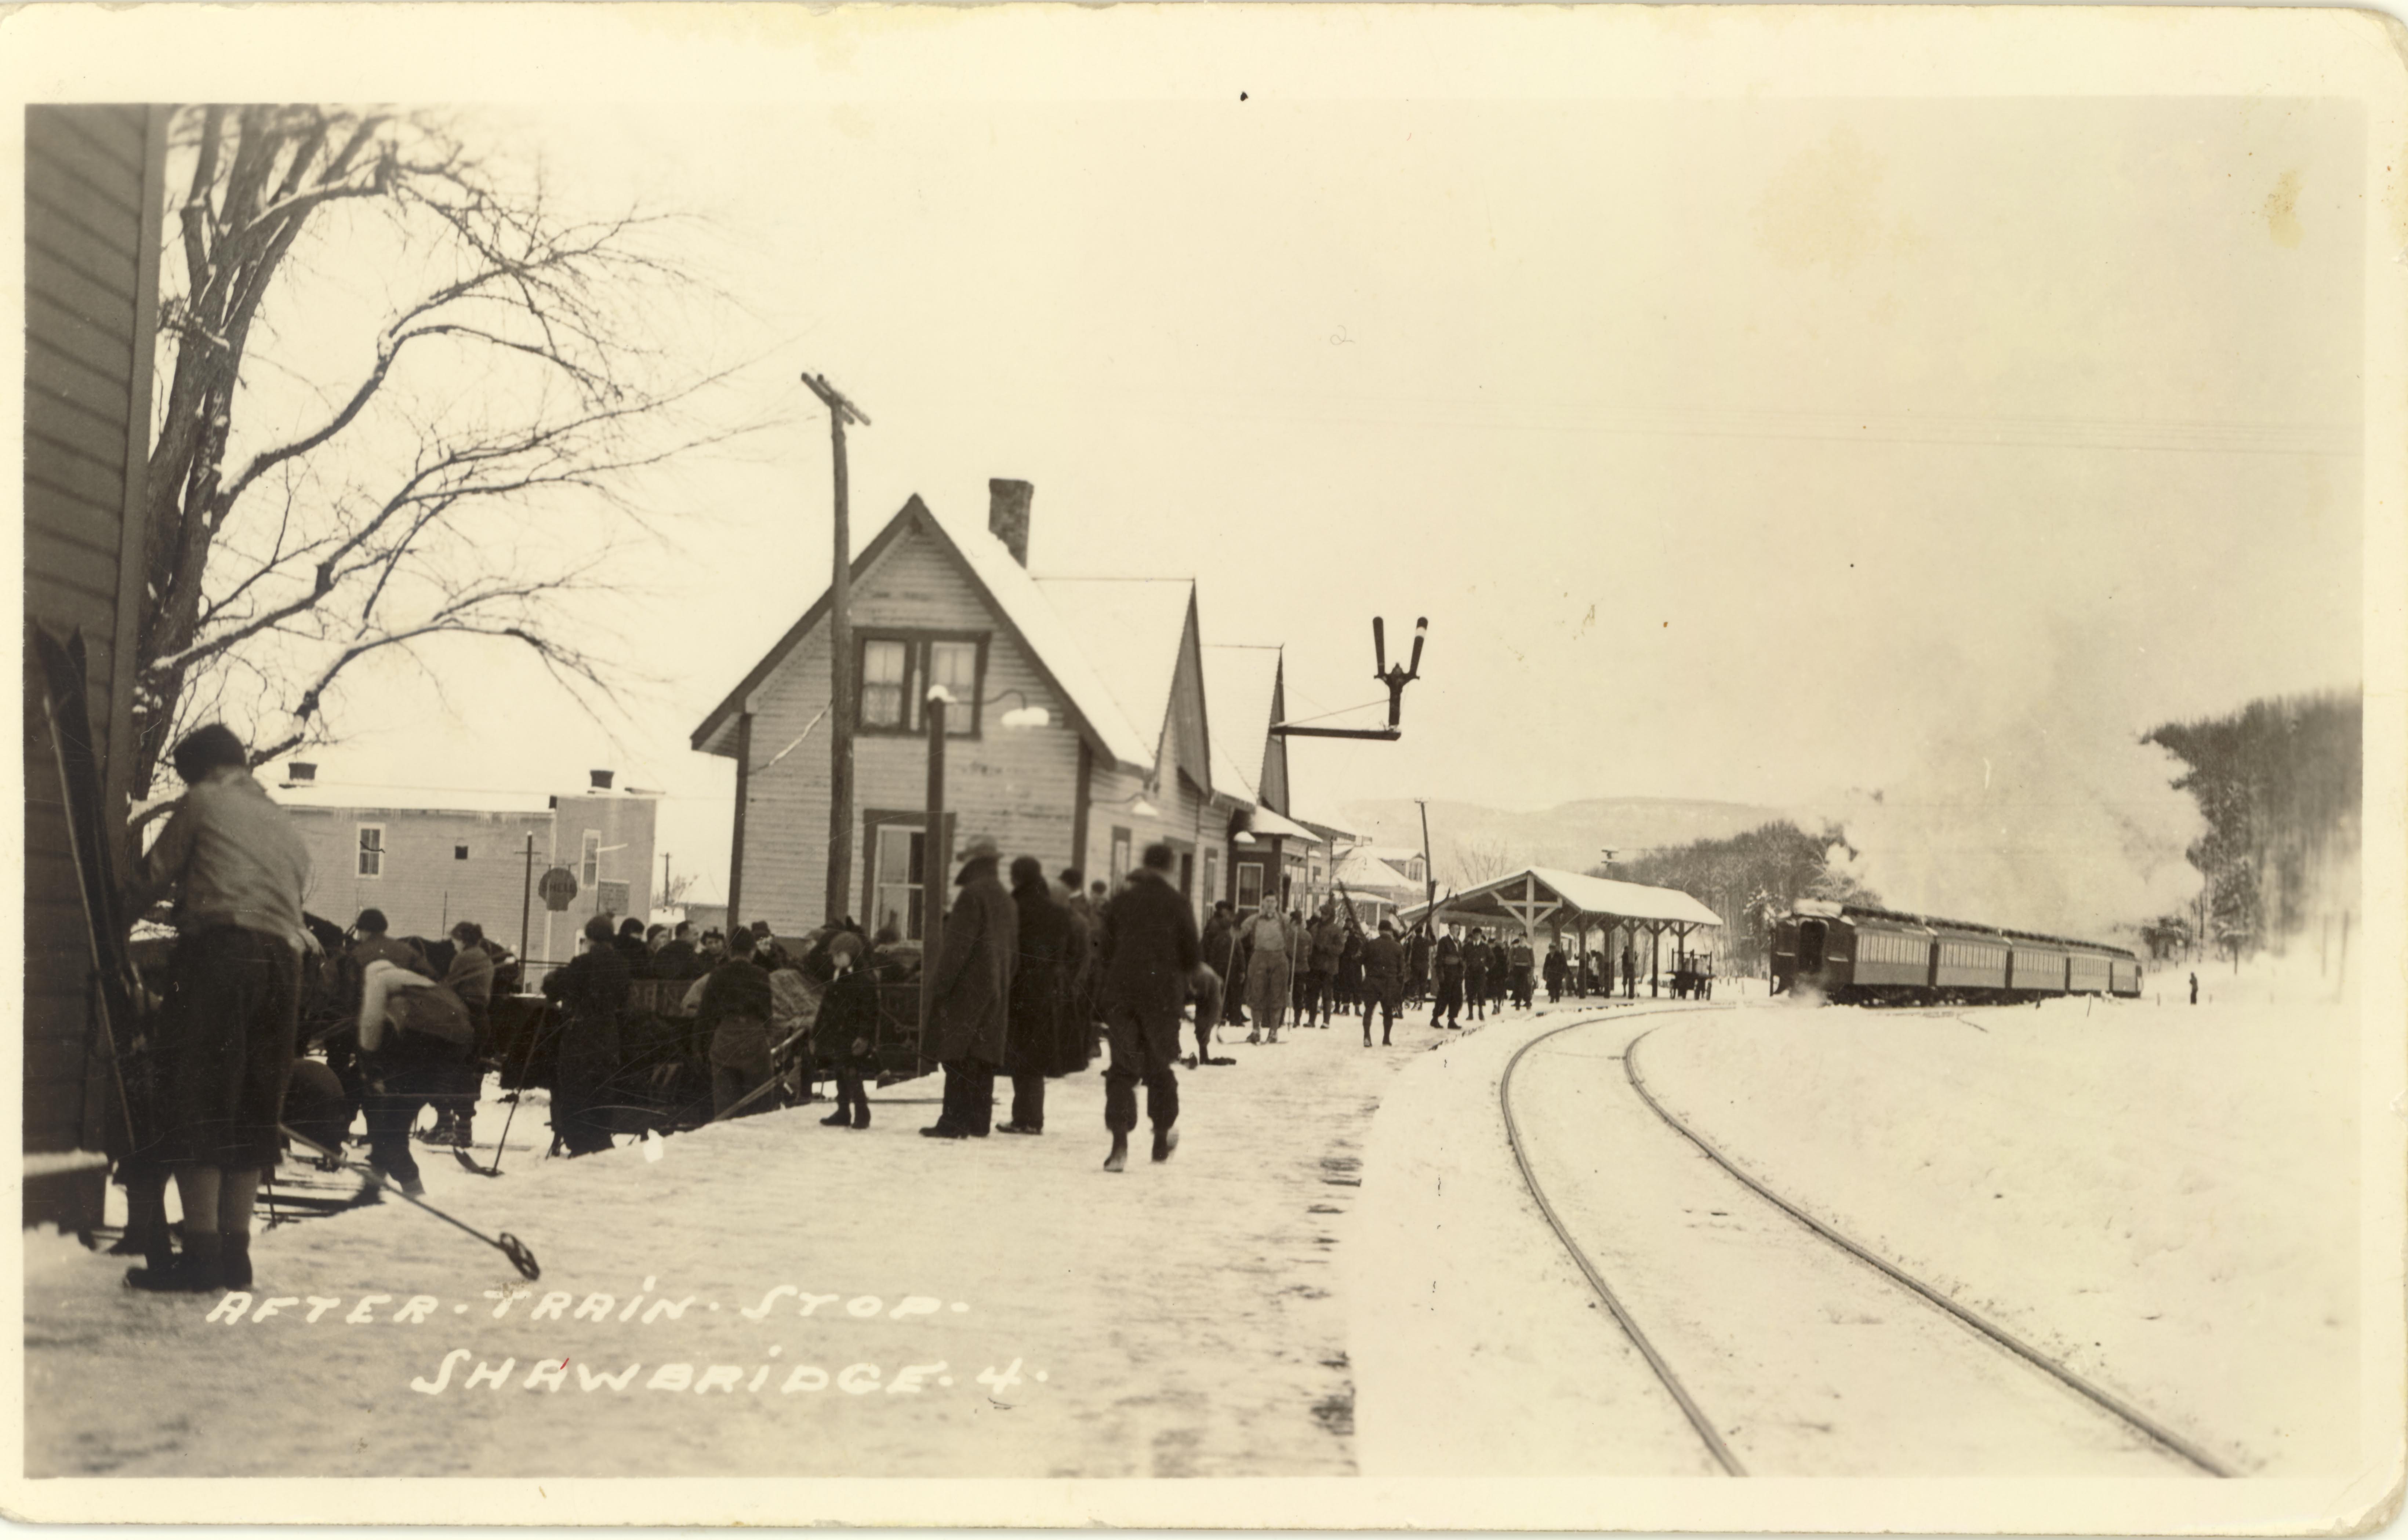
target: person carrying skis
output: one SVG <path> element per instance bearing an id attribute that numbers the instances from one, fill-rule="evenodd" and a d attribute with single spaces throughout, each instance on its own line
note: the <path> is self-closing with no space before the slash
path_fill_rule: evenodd
<path id="1" fill-rule="evenodd" d="M 1393 1028 L 1402 1005 L 1404 957 L 1402 947 L 1396 937 L 1394 920 L 1382 919 L 1376 934 L 1362 947 L 1364 1040 L 1369 1048 L 1371 1018 L 1375 1005 L 1382 1014 L 1382 1046 L 1390 1046 Z"/>

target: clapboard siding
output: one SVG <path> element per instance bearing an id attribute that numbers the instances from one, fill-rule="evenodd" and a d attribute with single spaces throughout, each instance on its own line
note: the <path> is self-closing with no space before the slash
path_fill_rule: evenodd
<path id="1" fill-rule="evenodd" d="M 84 201 L 138 212 L 143 205 L 143 109 L 136 107 L 27 107 L 25 137 L 28 160 L 38 157 L 89 185 Z"/>
<path id="2" fill-rule="evenodd" d="M 27 289 L 83 317 L 94 326 L 108 332 L 131 331 L 136 315 L 134 298 L 122 290 L 113 290 L 72 266 L 50 252 L 29 245 L 25 253 Z"/>
<path id="3" fill-rule="evenodd" d="M 27 250 L 43 254 L 113 292 L 129 292 L 136 281 L 140 265 L 129 241 L 112 238 L 109 232 L 92 230 L 63 217 L 43 220 L 28 231 Z M 49 214 L 59 213 L 49 205 L 29 200 L 28 208 Z M 128 233 L 138 227 L 129 217 L 124 222 Z"/>
<path id="4" fill-rule="evenodd" d="M 165 113 L 136 106 L 31 107 L 25 108 L 23 552 L 26 621 L 62 635 L 82 631 L 89 669 L 88 709 L 113 800 L 124 795 L 122 762 L 110 759 L 113 736 L 122 732 L 130 686 L 117 651 L 129 632 L 138 568 L 138 477 L 146 449 L 161 197 Z M 25 696 L 24 1146 L 29 1152 L 93 1147 L 99 1135 L 94 1108 L 86 1093 L 90 946 L 37 676 L 28 656 Z"/>
<path id="5" fill-rule="evenodd" d="M 1007 731 L 998 722 L 1007 704 L 986 706 L 980 736 L 949 740 L 946 796 L 958 838 L 992 834 L 1009 860 L 1023 853 L 1038 856 L 1051 874 L 1070 863 L 1079 747 L 1063 701 L 1051 694 L 1032 659 L 1014 641 L 965 569 L 936 539 L 914 529 L 902 533 L 853 583 L 853 618 L 856 630 L 886 627 L 982 633 L 989 636 L 984 692 L 990 702 L 1011 692 L 1050 712 L 1045 728 Z M 763 919 L 781 931 L 808 929 L 824 919 L 829 780 L 828 727 L 823 720 L 803 743 L 771 764 L 828 704 L 827 634 L 823 624 L 805 636 L 752 696 L 752 756 L 742 862 L 743 920 Z M 854 738 L 854 861 L 848 886 L 848 912 L 867 917 L 866 880 L 873 851 L 861 818 L 868 809 L 916 810 L 925 806 L 927 753 L 924 735 L 863 734 Z"/>
<path id="6" fill-rule="evenodd" d="M 77 495 L 28 478 L 23 491 L 27 526 L 88 550 L 101 551 L 114 563 L 118 556 L 117 542 L 112 533 L 93 526 L 88 516 L 88 504 Z M 114 583 L 109 588 L 113 599 Z"/>

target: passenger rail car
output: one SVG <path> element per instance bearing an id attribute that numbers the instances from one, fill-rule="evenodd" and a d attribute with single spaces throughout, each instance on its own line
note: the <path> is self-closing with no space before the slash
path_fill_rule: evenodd
<path id="1" fill-rule="evenodd" d="M 2142 972 L 2139 957 L 2128 949 L 2100 944 L 1819 900 L 1801 900 L 1773 925 L 1772 993 L 1807 991 L 1842 1004 L 2018 1003 L 2068 994 L 2139 996 Z"/>

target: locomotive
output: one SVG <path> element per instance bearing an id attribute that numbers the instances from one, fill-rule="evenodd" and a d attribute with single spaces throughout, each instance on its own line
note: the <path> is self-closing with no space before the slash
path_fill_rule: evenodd
<path id="1" fill-rule="evenodd" d="M 1807 990 L 1837 1004 L 2017 1004 L 2057 995 L 2139 996 L 2143 965 L 2135 953 L 2124 948 L 1824 900 L 1801 899 L 1774 923 L 1771 946 L 1771 993 Z"/>

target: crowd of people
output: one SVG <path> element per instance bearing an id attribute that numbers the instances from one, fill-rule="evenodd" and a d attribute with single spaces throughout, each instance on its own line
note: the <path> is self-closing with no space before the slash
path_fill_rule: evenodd
<path id="1" fill-rule="evenodd" d="M 1219 901 L 1200 934 L 1167 844 L 1151 845 L 1117 889 L 1021 855 L 1004 871 L 998 843 L 982 835 L 966 842 L 935 953 L 915 961 L 890 923 L 870 936 L 848 918 L 789 940 L 762 923 L 703 931 L 594 915 L 577 956 L 548 974 L 554 1146 L 571 1156 L 609 1148 L 625 1111 L 631 1064 L 660 1092 L 707 1063 L 707 1084 L 691 1087 L 707 1122 L 811 1099 L 825 1081 L 835 1105 L 823 1124 L 855 1131 L 870 1126 L 867 1088 L 882 1075 L 881 984 L 917 980 L 927 1012 L 912 1051 L 941 1069 L 941 1110 L 921 1134 L 944 1141 L 1046 1133 L 1046 1082 L 1106 1059 L 1106 1171 L 1125 1170 L 1142 1088 L 1154 1162 L 1178 1148 L 1181 1069 L 1211 1064 L 1216 1030 L 1243 1025 L 1251 1044 L 1359 1014 L 1365 1048 L 1391 1045 L 1398 1018 L 1427 1004 L 1432 1026 L 1453 1031 L 1507 1007 L 1528 1011 L 1541 979 L 1551 999 L 1613 989 L 1612 959 L 1552 944 L 1541 961 L 1527 939 L 1358 921 L 1352 904 L 1326 903 L 1310 918 L 1268 901 L 1244 916 Z M 441 941 L 396 937 L 378 908 L 362 910 L 348 933 L 302 911 L 309 867 L 298 835 L 251 774 L 240 740 L 216 723 L 185 737 L 172 758 L 188 789 L 140 866 L 131 904 L 172 897 L 177 937 L 164 992 L 130 1061 L 113 1150 L 130 1198 L 124 1250 L 143 1255 L 128 1284 L 170 1292 L 249 1286 L 251 1215 L 261 1178 L 279 1160 L 287 1125 L 332 1159 L 364 1119 L 370 1168 L 413 1195 L 423 1190 L 411 1140 L 469 1148 L 484 1077 L 501 1067 L 493 1006 L 519 991 L 521 962 L 472 920 L 457 922 Z M 179 1247 L 172 1246 L 163 1196 L 172 1179 L 184 1207 Z M 1684 955 L 1675 990 L 1704 992 L 1712 975 Z M 1008 1121 L 994 1122 L 998 1075 L 1011 1082 Z M 1621 982 L 1635 995 L 1638 958 L 1625 946 Z M 1182 1052 L 1182 1020 L 1193 1016 L 1196 1049 Z"/>

